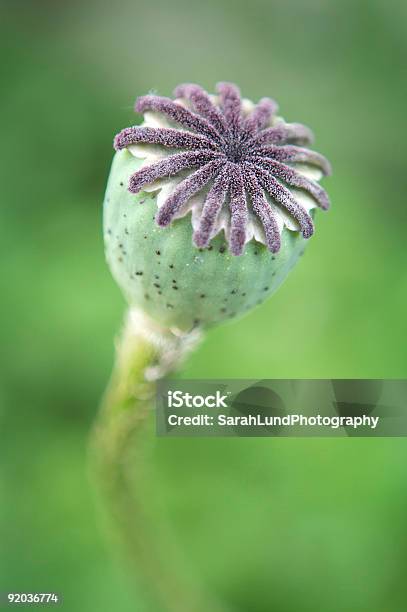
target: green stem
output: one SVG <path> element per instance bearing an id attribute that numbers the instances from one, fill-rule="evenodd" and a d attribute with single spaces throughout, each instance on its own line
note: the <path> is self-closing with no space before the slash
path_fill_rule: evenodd
<path id="1" fill-rule="evenodd" d="M 168 532 L 164 527 L 165 522 L 158 512 L 153 513 L 150 451 L 154 438 L 152 429 L 156 384 L 155 380 L 174 369 L 198 339 L 197 332 L 180 336 L 168 330 L 160 328 L 139 312 L 131 311 L 117 347 L 116 363 L 92 437 L 92 456 L 96 478 L 117 538 L 123 549 L 134 575 L 142 581 L 160 609 L 170 612 L 221 612 L 213 602 L 209 602 L 188 576 L 189 571 L 182 567 L 178 552 Z"/>

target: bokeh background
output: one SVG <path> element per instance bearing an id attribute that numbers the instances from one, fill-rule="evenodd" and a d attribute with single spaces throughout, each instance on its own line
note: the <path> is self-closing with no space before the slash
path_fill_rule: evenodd
<path id="1" fill-rule="evenodd" d="M 65 609 L 75 612 L 149 610 L 141 591 L 135 603 L 131 585 L 106 544 L 100 524 L 98 506 L 86 469 L 87 435 L 112 365 L 114 336 L 120 325 L 125 306 L 104 262 L 101 232 L 101 203 L 112 154 L 112 136 L 135 121 L 131 109 L 136 96 L 153 89 L 167 96 L 178 82 L 196 81 L 210 90 L 218 80 L 235 80 L 248 98 L 276 97 L 286 119 L 311 125 L 317 136 L 316 147 L 332 161 L 335 175 L 324 182 L 332 197 L 332 211 L 317 216 L 317 231 L 301 261 L 276 296 L 242 320 L 211 331 L 202 347 L 191 359 L 181 375 L 194 378 L 343 377 L 402 378 L 407 376 L 406 181 L 405 165 L 407 4 L 399 0 L 251 0 L 72 2 L 1 0 L 0 174 L 1 178 L 0 264 L 2 292 L 0 419 L 1 436 L 0 591 L 52 590 L 63 594 Z M 191 565 L 207 584 L 240 612 L 346 611 L 399 612 L 406 610 L 407 532 L 407 441 L 403 439 L 246 439 L 218 440 L 157 439 L 154 459 L 161 504 Z"/>

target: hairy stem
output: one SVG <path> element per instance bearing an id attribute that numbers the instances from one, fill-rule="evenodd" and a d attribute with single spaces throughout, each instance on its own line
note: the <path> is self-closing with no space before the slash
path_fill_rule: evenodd
<path id="1" fill-rule="evenodd" d="M 213 602 L 208 602 L 202 592 L 195 585 L 182 561 L 170 533 L 165 527 L 165 519 L 155 506 L 151 470 L 150 451 L 154 440 L 153 427 L 153 412 L 155 399 L 156 381 L 177 367 L 187 352 L 191 350 L 199 338 L 199 332 L 180 335 L 159 327 L 138 311 L 130 311 L 117 347 L 116 362 L 93 433 L 91 446 L 93 470 L 110 519 L 113 534 L 123 550 L 136 581 L 148 591 L 151 601 L 156 600 L 154 609 L 169 612 L 221 612 Z"/>

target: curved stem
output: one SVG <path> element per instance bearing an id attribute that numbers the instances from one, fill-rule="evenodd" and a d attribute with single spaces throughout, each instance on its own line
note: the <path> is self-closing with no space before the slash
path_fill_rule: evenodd
<path id="1" fill-rule="evenodd" d="M 155 438 L 152 429 L 156 385 L 155 381 L 175 368 L 196 343 L 199 338 L 199 332 L 180 335 L 159 327 L 143 314 L 133 310 L 129 315 L 117 347 L 116 361 L 111 380 L 102 403 L 100 414 L 94 428 L 91 447 L 94 472 L 109 515 L 114 533 L 125 554 L 134 575 L 142 580 L 149 593 L 161 610 L 168 612 L 220 612 L 217 606 L 207 600 L 188 575 L 189 571 L 182 567 L 176 547 L 164 525 L 165 521 L 157 511 L 153 512 L 149 451 Z"/>

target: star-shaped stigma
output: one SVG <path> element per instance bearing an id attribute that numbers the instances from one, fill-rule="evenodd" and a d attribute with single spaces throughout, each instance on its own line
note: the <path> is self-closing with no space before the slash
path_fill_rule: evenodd
<path id="1" fill-rule="evenodd" d="M 115 138 L 114 145 L 117 150 L 140 144 L 161 145 L 169 150 L 170 154 L 141 168 L 130 177 L 129 192 L 136 193 L 160 179 L 173 177 L 184 170 L 191 170 L 190 174 L 178 183 L 158 211 L 156 221 L 160 227 L 168 226 L 190 199 L 206 187 L 207 191 L 193 239 L 196 247 L 206 248 L 214 234 L 216 222 L 223 207 L 227 205 L 230 212 L 229 246 L 232 254 L 239 255 L 243 252 L 250 214 L 257 216 L 263 228 L 265 244 L 272 253 L 279 251 L 281 244 L 280 231 L 277 220 L 278 210 L 284 209 L 297 223 L 304 238 L 309 238 L 313 232 L 313 221 L 308 211 L 294 195 L 298 189 L 308 193 L 320 208 L 326 209 L 330 206 L 327 194 L 317 182 L 306 176 L 292 164 L 304 164 L 316 167 L 325 175 L 330 173 L 330 164 L 322 155 L 301 146 L 312 141 L 312 134 L 307 127 L 296 123 L 289 124 L 276 118 L 277 104 L 269 98 L 263 98 L 249 113 L 245 113 L 238 88 L 230 83 L 218 83 L 217 88 L 218 96 L 217 101 L 196 84 L 179 85 L 173 93 L 180 101 L 154 95 L 139 97 L 134 110 L 141 113 L 148 111 L 164 115 L 171 124 L 184 128 L 134 126 L 122 130 Z"/>

